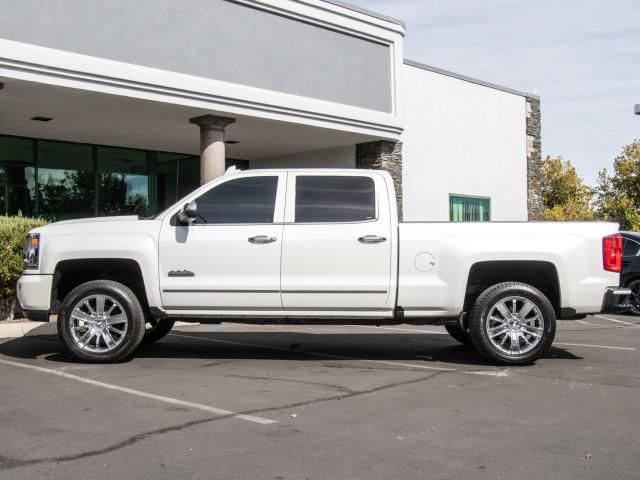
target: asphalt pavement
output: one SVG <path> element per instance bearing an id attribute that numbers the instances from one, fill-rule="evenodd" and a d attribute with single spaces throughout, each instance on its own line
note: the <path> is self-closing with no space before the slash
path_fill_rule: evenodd
<path id="1" fill-rule="evenodd" d="M 180 326 L 159 343 L 142 347 L 130 362 L 108 365 L 92 365 L 72 360 L 55 334 L 55 324 L 44 324 L 17 338 L 0 340 L 0 479 L 188 479 L 395 479 L 640 479 L 640 317 L 607 315 L 560 322 L 555 344 L 547 356 L 532 366 L 505 368 L 488 365 L 471 349 L 458 344 L 440 327 L 403 325 L 386 327 L 348 326 L 263 326 L 230 324 Z"/>

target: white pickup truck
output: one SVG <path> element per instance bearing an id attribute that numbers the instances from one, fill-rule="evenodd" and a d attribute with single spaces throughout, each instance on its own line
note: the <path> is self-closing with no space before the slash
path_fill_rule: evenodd
<path id="1" fill-rule="evenodd" d="M 18 300 L 28 318 L 44 321 L 57 312 L 59 335 L 73 355 L 92 362 L 113 362 L 131 356 L 142 341 L 157 341 L 170 331 L 176 319 L 215 323 L 225 321 L 248 322 L 369 323 L 375 325 L 397 323 L 442 323 L 456 340 L 472 345 L 492 363 L 515 365 L 530 363 L 545 353 L 554 339 L 556 318 L 574 318 L 615 308 L 629 292 L 618 287 L 622 250 L 616 223 L 460 223 L 398 222 L 393 182 L 388 172 L 371 170 L 302 170 L 232 171 L 198 189 L 154 218 L 118 217 L 63 221 L 32 230 L 26 238 L 24 271 L 18 283 Z"/>

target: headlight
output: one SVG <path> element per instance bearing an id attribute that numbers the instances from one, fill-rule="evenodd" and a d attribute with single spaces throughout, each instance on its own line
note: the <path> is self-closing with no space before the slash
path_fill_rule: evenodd
<path id="1" fill-rule="evenodd" d="M 26 237 L 24 248 L 24 269 L 38 269 L 39 265 L 40 239 L 40 234 L 36 233 L 29 233 Z"/>

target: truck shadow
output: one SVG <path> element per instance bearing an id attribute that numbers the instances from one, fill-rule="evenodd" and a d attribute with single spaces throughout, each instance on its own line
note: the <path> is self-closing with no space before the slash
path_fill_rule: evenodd
<path id="1" fill-rule="evenodd" d="M 425 366 L 431 365 L 445 368 L 449 365 L 488 366 L 487 362 L 472 348 L 461 345 L 447 335 L 416 333 L 335 333 L 275 332 L 211 332 L 175 331 L 155 344 L 141 346 L 131 360 L 147 358 L 170 359 L 191 359 L 232 360 L 253 359 L 322 362 L 344 362 L 362 360 L 404 361 Z M 0 345 L 0 354 L 15 358 L 32 359 L 44 358 L 48 361 L 66 363 L 82 363 L 69 355 L 49 323 L 37 328 L 24 337 L 6 341 Z M 552 347 L 543 358 L 577 360 L 581 358 L 564 349 Z"/>

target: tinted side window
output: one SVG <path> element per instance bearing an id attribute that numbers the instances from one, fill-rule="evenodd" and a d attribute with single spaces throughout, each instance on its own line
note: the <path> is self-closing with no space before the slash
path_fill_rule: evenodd
<path id="1" fill-rule="evenodd" d="M 374 180 L 368 177 L 348 176 L 296 176 L 296 195 L 295 218 L 296 223 L 313 222 L 349 222 L 371 220 L 375 218 L 375 195 Z"/>
<path id="2" fill-rule="evenodd" d="M 278 176 L 259 176 L 231 180 L 215 187 L 197 198 L 197 211 L 199 216 L 195 223 L 206 224 L 245 223 L 273 223 L 278 180 Z"/>
<path id="3" fill-rule="evenodd" d="M 624 239 L 623 256 L 636 256 L 638 253 L 639 248 L 640 250 L 640 244 L 632 240 L 625 238 Z"/>

